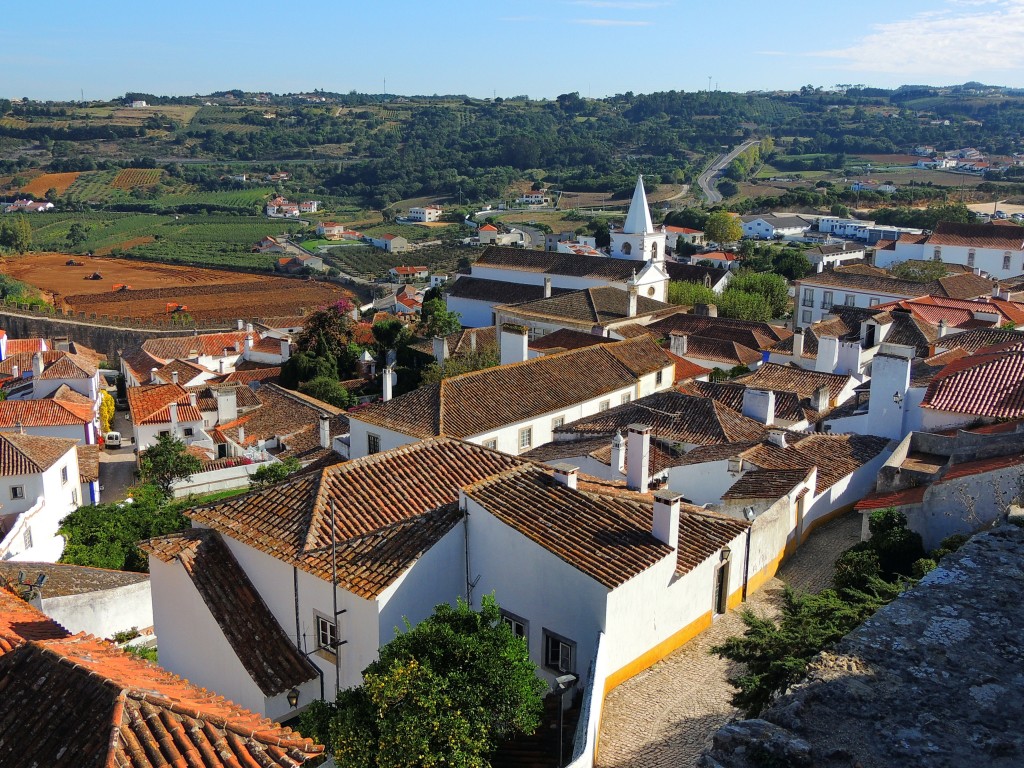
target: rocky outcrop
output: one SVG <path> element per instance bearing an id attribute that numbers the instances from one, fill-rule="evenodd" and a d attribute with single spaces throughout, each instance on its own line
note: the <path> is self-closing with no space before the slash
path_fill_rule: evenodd
<path id="1" fill-rule="evenodd" d="M 813 766 L 817 768 L 872 768 L 910 766 L 918 768 L 1017 767 L 1024 765 L 1024 732 L 1018 727 L 1024 715 L 1024 613 L 1019 606 L 1024 589 L 1024 529 L 1008 524 L 976 536 L 918 584 L 841 641 L 834 650 L 819 655 L 810 666 L 807 678 L 762 714 L 762 719 L 741 721 L 721 728 L 699 764 L 705 768 L 763 768 L 767 766 Z"/>

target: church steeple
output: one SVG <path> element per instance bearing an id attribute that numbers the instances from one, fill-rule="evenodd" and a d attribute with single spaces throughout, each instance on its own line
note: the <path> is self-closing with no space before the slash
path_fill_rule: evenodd
<path id="1" fill-rule="evenodd" d="M 622 232 L 626 234 L 646 234 L 654 231 L 653 225 L 643 183 L 643 176 L 639 175 Z"/>

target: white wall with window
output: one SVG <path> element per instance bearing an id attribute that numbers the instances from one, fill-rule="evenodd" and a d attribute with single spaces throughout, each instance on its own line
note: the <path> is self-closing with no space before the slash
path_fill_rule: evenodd
<path id="1" fill-rule="evenodd" d="M 999 279 L 1024 273 L 1024 249 L 1019 248 L 1011 249 L 985 247 L 984 241 L 954 245 L 946 243 L 939 245 L 898 241 L 892 249 L 878 250 L 875 255 L 875 266 L 888 267 L 908 259 L 926 259 L 939 260 L 948 264 L 958 264 L 979 269 Z"/>
<path id="2" fill-rule="evenodd" d="M 833 307 L 838 305 L 867 308 L 895 300 L 916 297 L 903 294 L 878 291 L 863 291 L 855 288 L 826 285 L 814 285 L 812 275 L 804 281 L 798 281 L 797 285 L 799 297 L 797 311 L 794 315 L 797 327 L 806 327 L 821 320 L 831 313 Z"/>
<path id="3" fill-rule="evenodd" d="M 64 540 L 57 533 L 61 520 L 78 507 L 80 488 L 78 457 L 76 448 L 72 447 L 44 472 L 25 475 L 9 475 L 0 470 L 0 558 L 34 559 L 55 563 L 63 553 Z"/>

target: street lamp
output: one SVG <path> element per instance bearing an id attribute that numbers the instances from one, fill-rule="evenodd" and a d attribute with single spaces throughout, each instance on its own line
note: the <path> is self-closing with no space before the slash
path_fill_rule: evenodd
<path id="1" fill-rule="evenodd" d="M 286 698 L 290 708 L 293 709 L 297 708 L 299 697 L 300 692 L 297 687 L 293 687 L 292 689 L 288 691 Z"/>
<path id="2" fill-rule="evenodd" d="M 578 675 L 571 673 L 556 677 L 555 684 L 555 691 L 559 696 L 559 722 L 558 726 L 559 738 L 559 750 L 557 764 L 558 768 L 563 768 L 563 732 L 564 710 L 563 706 L 565 693 L 574 688 L 579 679 Z"/>

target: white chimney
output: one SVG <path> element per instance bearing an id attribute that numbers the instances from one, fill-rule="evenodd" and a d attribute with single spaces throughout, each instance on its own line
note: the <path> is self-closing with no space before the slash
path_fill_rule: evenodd
<path id="1" fill-rule="evenodd" d="M 793 362 L 799 365 L 799 361 L 802 357 L 804 349 L 804 334 L 802 328 L 798 328 L 794 331 L 792 349 Z"/>
<path id="2" fill-rule="evenodd" d="M 44 365 L 42 353 L 36 352 L 32 358 L 32 365 L 33 375 L 36 379 L 42 376 L 44 369 Z"/>
<path id="3" fill-rule="evenodd" d="M 630 285 L 627 290 L 628 296 L 628 308 L 627 317 L 636 317 L 638 310 L 638 288 L 634 285 Z"/>
<path id="4" fill-rule="evenodd" d="M 176 437 L 178 432 L 178 402 L 171 402 L 168 407 L 170 416 L 171 434 Z"/>
<path id="5" fill-rule="evenodd" d="M 215 390 L 215 396 L 217 407 L 217 414 L 218 424 L 223 425 L 232 421 L 238 418 L 237 397 L 237 393 L 233 387 L 221 388 Z"/>
<path id="6" fill-rule="evenodd" d="M 392 399 L 393 393 L 394 380 L 395 376 L 392 367 L 389 366 L 384 369 L 382 376 L 383 397 L 382 398 L 385 403 Z"/>
<path id="7" fill-rule="evenodd" d="M 627 470 L 627 488 L 646 494 L 649 484 L 649 474 L 650 440 L 652 427 L 636 423 L 628 426 L 627 448 L 629 459 Z"/>
<path id="8" fill-rule="evenodd" d="M 828 409 L 830 400 L 830 394 L 828 388 L 825 386 L 821 386 L 815 390 L 811 397 L 811 408 L 816 411 L 821 412 Z"/>
<path id="9" fill-rule="evenodd" d="M 522 362 L 528 359 L 528 331 L 526 327 L 508 323 L 503 323 L 500 329 L 500 365 Z"/>
<path id="10" fill-rule="evenodd" d="M 769 443 L 783 449 L 788 447 L 785 435 L 785 430 L 781 429 L 770 429 L 767 438 Z"/>
<path id="11" fill-rule="evenodd" d="M 940 338 L 944 337 L 948 333 L 947 323 L 945 319 L 940 319 L 937 329 L 937 337 Z"/>
<path id="12" fill-rule="evenodd" d="M 611 467 L 614 473 L 622 474 L 625 472 L 626 456 L 626 439 L 622 436 L 621 431 L 617 431 L 612 441 L 611 456 Z"/>
<path id="13" fill-rule="evenodd" d="M 743 393 L 742 408 L 741 412 L 743 416 L 769 426 L 774 425 L 776 406 L 776 400 L 775 393 L 770 390 L 762 390 L 750 388 L 746 388 Z"/>
<path id="14" fill-rule="evenodd" d="M 14 379 L 19 377 L 20 370 L 19 372 L 19 366 L 15 365 L 12 365 L 11 371 L 11 375 Z"/>
<path id="15" fill-rule="evenodd" d="M 172 373 L 172 383 L 176 385 L 179 383 L 179 374 L 177 370 L 173 370 Z"/>
<path id="16" fill-rule="evenodd" d="M 282 363 L 288 361 L 290 358 L 290 341 L 287 339 L 282 339 L 280 342 L 280 355 Z"/>
<path id="17" fill-rule="evenodd" d="M 243 321 L 240 317 L 236 322 L 237 322 L 237 329 L 238 331 L 242 331 L 244 327 L 244 325 Z"/>
<path id="18" fill-rule="evenodd" d="M 449 351 L 446 338 L 441 336 L 435 336 L 432 340 L 432 347 L 433 355 L 437 363 L 442 364 L 449 357 Z"/>
<path id="19" fill-rule="evenodd" d="M 476 330 L 472 330 L 469 335 L 470 345 L 471 352 L 475 353 L 477 349 L 477 334 Z"/>
<path id="20" fill-rule="evenodd" d="M 819 274 L 823 272 L 824 270 L 824 262 L 822 261 L 818 261 L 815 266 L 815 271 Z"/>
<path id="21" fill-rule="evenodd" d="M 565 463 L 560 463 L 553 466 L 555 480 L 569 488 L 575 490 L 577 486 L 578 467 Z"/>
<path id="22" fill-rule="evenodd" d="M 245 441 L 245 430 L 244 425 L 240 425 L 238 429 L 238 444 L 244 447 Z"/>
<path id="23" fill-rule="evenodd" d="M 685 357 L 688 351 L 688 336 L 680 333 L 672 333 L 670 337 L 670 350 L 672 354 L 681 357 Z"/>
<path id="24" fill-rule="evenodd" d="M 193 408 L 198 406 L 197 398 L 197 394 L 194 392 L 189 392 L 189 398 L 190 404 Z"/>
<path id="25" fill-rule="evenodd" d="M 330 417 L 326 415 L 322 414 L 319 417 L 319 440 L 321 448 L 327 449 L 331 447 L 330 426 Z"/>
<path id="26" fill-rule="evenodd" d="M 246 324 L 245 329 L 247 333 L 247 334 L 251 335 L 254 331 L 254 327 L 252 323 L 251 322 Z"/>
<path id="27" fill-rule="evenodd" d="M 150 371 L 151 376 L 150 381 L 151 384 L 157 380 L 157 373 L 158 369 L 156 367 L 152 367 Z"/>
<path id="28" fill-rule="evenodd" d="M 225 360 L 221 359 L 219 362 L 219 374 L 223 375 L 225 372 Z"/>
<path id="29" fill-rule="evenodd" d="M 817 357 L 815 363 L 815 370 L 819 372 L 829 373 L 833 373 L 837 367 L 839 351 L 839 341 L 837 337 L 833 336 L 821 336 L 818 340 L 818 348 Z"/>
<path id="30" fill-rule="evenodd" d="M 244 350 L 243 355 L 247 360 L 252 349 L 253 343 L 253 338 L 251 334 L 247 334 L 244 340 Z"/>
<path id="31" fill-rule="evenodd" d="M 543 298 L 550 298 L 552 294 L 552 278 L 548 276 L 544 277 L 543 290 Z"/>
<path id="32" fill-rule="evenodd" d="M 652 533 L 655 538 L 676 550 L 678 546 L 680 519 L 680 507 L 681 495 L 670 491 L 659 491 L 654 494 L 654 499 L 652 527 Z"/>

